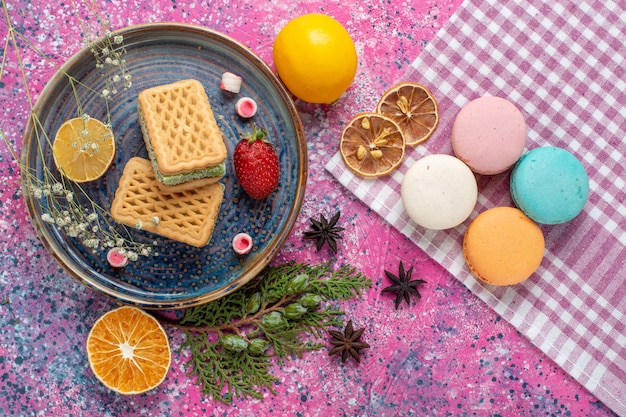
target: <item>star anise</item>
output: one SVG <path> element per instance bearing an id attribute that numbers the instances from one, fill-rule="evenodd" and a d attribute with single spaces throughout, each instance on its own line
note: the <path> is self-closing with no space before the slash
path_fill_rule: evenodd
<path id="1" fill-rule="evenodd" d="M 363 328 L 356 330 L 352 329 L 354 328 L 351 319 L 347 324 L 343 334 L 340 331 L 330 330 L 328 332 L 331 337 L 330 343 L 333 347 L 329 352 L 329 356 L 342 352 L 342 361 L 344 364 L 350 355 L 355 360 L 360 364 L 360 350 L 371 347 L 368 343 L 359 340 L 365 329 Z"/>
<path id="2" fill-rule="evenodd" d="M 339 233 L 344 230 L 344 228 L 336 226 L 342 212 L 339 211 L 328 221 L 321 213 L 319 221 L 312 218 L 310 218 L 312 230 L 304 232 L 303 237 L 306 239 L 316 239 L 316 248 L 318 252 L 326 242 L 334 253 L 337 253 L 337 241 L 343 237 Z"/>
<path id="3" fill-rule="evenodd" d="M 386 275 L 395 285 L 391 285 L 383 289 L 381 293 L 385 293 L 389 292 L 396 293 L 395 304 L 395 308 L 398 309 L 403 299 L 410 305 L 410 295 L 413 295 L 420 299 L 421 295 L 417 289 L 417 286 L 427 282 L 421 279 L 411 281 L 411 277 L 413 270 L 412 265 L 406 272 L 402 262 L 400 262 L 398 276 L 391 273 L 386 270 L 384 271 Z"/>

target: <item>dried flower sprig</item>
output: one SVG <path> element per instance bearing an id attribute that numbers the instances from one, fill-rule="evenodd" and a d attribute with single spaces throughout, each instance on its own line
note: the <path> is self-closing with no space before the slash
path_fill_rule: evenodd
<path id="1" fill-rule="evenodd" d="M 109 215 L 98 205 L 90 199 L 83 202 L 77 199 L 83 200 L 87 194 L 81 191 L 75 192 L 76 185 L 69 183 L 61 177 L 61 181 L 48 177 L 49 181 L 45 182 L 33 177 L 30 181 L 29 191 L 32 197 L 41 201 L 42 206 L 47 210 L 41 215 L 41 220 L 46 223 L 53 224 L 69 236 L 82 242 L 84 246 L 95 251 L 107 250 L 114 247 L 120 247 L 122 252 L 126 254 L 131 261 L 137 260 L 140 255 L 147 256 L 155 254 L 154 247 L 156 243 L 150 245 L 133 241 L 130 237 L 123 234 L 123 229 L 118 230 L 109 220 Z"/>
<path id="2" fill-rule="evenodd" d="M 113 247 L 121 247 L 131 260 L 141 255 L 147 256 L 156 254 L 153 248 L 154 244 L 136 243 L 126 227 L 111 220 L 107 211 L 96 203 L 81 185 L 70 181 L 61 175 L 52 171 L 46 164 L 45 152 L 52 147 L 52 132 L 46 132 L 35 110 L 35 104 L 30 92 L 29 79 L 22 57 L 24 49 L 28 49 L 59 70 L 61 69 L 49 56 L 17 30 L 11 19 L 6 0 L 1 0 L 2 7 L 8 27 L 0 70 L 0 81 L 5 72 L 11 49 L 17 58 L 17 66 L 24 88 L 25 97 L 30 110 L 29 118 L 32 125 L 32 139 L 36 144 L 43 166 L 40 175 L 36 175 L 23 164 L 16 146 L 18 139 L 9 137 L 0 125 L 0 136 L 20 169 L 24 179 L 24 191 L 32 198 L 41 201 L 42 214 L 41 221 L 46 223 L 53 224 L 70 238 L 77 239 L 86 247 L 96 252 Z M 89 94 L 96 94 L 106 102 L 106 124 L 109 129 L 111 125 L 109 105 L 119 88 L 128 89 L 132 84 L 132 77 L 126 66 L 124 40 L 122 36 L 113 34 L 110 29 L 110 22 L 100 13 L 94 0 L 81 3 L 88 8 L 90 19 L 80 21 L 84 36 L 83 41 L 90 47 L 96 61 L 96 67 L 102 69 L 106 82 L 104 91 L 95 91 L 67 73 L 64 74 L 73 91 L 79 116 L 85 119 L 90 118 L 81 103 L 79 89 L 86 89 Z M 89 26 L 86 22 L 96 27 Z"/>
<path id="3" fill-rule="evenodd" d="M 93 18 L 88 21 L 81 20 L 80 22 L 82 31 L 87 35 L 83 38 L 83 43 L 89 48 L 94 57 L 96 64 L 96 68 L 102 69 L 104 74 L 105 84 L 104 88 L 98 92 L 105 101 L 107 108 L 107 117 L 110 113 L 108 107 L 110 102 L 117 94 L 120 88 L 127 91 L 132 85 L 132 75 L 127 67 L 125 58 L 126 50 L 123 35 L 119 34 L 114 34 L 111 30 L 111 23 L 107 16 L 100 13 L 97 4 L 95 0 L 91 0 L 84 3 L 88 13 Z M 110 119 L 108 119 L 106 124 L 110 124 Z M 93 26 L 88 23 L 95 22 Z"/>
<path id="4" fill-rule="evenodd" d="M 116 94 L 117 94 L 117 84 L 121 83 L 124 89 L 129 89 L 132 85 L 132 76 L 128 71 L 126 65 L 126 61 L 123 57 L 126 52 L 125 48 L 123 44 L 124 40 L 122 35 L 114 35 L 110 32 L 107 32 L 104 39 L 99 43 L 90 42 L 91 51 L 96 59 L 96 68 L 101 68 L 118 72 L 114 74 L 107 80 L 106 89 L 102 91 L 102 96 L 107 99 Z"/>

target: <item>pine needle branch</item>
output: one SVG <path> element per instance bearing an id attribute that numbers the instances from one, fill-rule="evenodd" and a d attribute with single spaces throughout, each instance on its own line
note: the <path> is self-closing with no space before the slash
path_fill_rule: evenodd
<path id="1" fill-rule="evenodd" d="M 290 262 L 270 267 L 243 288 L 211 303 L 188 309 L 178 322 L 165 323 L 186 330 L 186 339 L 179 350 L 190 349 L 191 357 L 186 366 L 188 374 L 195 377 L 205 396 L 230 404 L 234 398 L 263 398 L 263 391 L 275 392 L 274 385 L 277 379 L 269 371 L 273 364 L 283 365 L 287 361 L 308 352 L 324 348 L 326 344 L 320 342 L 327 327 L 342 325 L 344 311 L 337 307 L 337 301 L 346 301 L 361 295 L 371 284 L 370 279 L 346 264 L 334 272 L 329 263 L 315 265 Z"/>

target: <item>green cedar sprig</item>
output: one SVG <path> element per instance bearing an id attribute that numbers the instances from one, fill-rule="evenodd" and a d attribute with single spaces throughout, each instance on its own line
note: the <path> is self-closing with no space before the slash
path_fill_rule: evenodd
<path id="1" fill-rule="evenodd" d="M 231 403 L 234 397 L 263 399 L 263 388 L 275 394 L 274 384 L 278 379 L 269 372 L 275 360 L 280 366 L 293 357 L 301 357 L 304 352 L 319 350 L 327 345 L 320 342 L 327 327 L 342 325 L 343 312 L 336 301 L 349 300 L 361 295 L 363 291 L 372 285 L 368 278 L 347 264 L 334 271 L 329 263 L 314 265 L 290 262 L 266 268 L 264 272 L 243 288 L 213 302 L 188 309 L 177 325 L 186 330 L 186 338 L 179 350 L 190 349 L 191 355 L 186 367 L 188 375 L 195 377 L 204 395 L 225 403 Z"/>

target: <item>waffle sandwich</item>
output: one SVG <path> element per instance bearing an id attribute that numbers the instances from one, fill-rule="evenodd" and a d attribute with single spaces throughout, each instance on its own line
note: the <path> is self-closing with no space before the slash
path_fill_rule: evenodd
<path id="1" fill-rule="evenodd" d="M 111 209 L 111 215 L 117 221 L 133 227 L 140 227 L 144 230 L 197 247 L 205 246 L 209 242 L 223 197 L 224 185 L 218 182 L 173 193 L 163 191 L 156 177 L 155 172 L 150 161 L 139 157 L 133 157 L 127 162 L 120 180 Z"/>
<path id="2" fill-rule="evenodd" d="M 205 185 L 216 182 L 225 175 L 227 151 L 208 98 L 201 82 L 189 79 L 144 90 L 138 94 L 138 116 L 144 140 L 158 181 L 167 191 L 176 192 Z"/>

